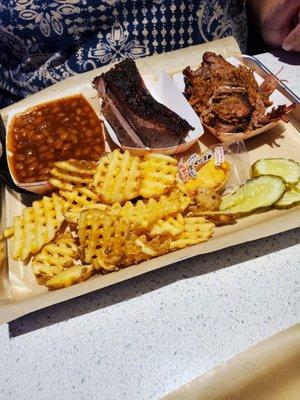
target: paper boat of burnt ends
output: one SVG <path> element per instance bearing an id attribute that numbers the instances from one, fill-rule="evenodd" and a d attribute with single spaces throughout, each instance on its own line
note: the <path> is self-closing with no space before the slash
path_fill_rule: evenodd
<path id="1" fill-rule="evenodd" d="M 201 122 L 191 106 L 176 86 L 168 74 L 162 72 L 157 75 L 149 75 L 141 76 L 133 60 L 125 60 L 107 72 L 96 78 L 93 83 L 99 94 L 104 125 L 108 134 L 115 145 L 125 150 L 129 150 L 132 154 L 141 155 L 148 153 L 161 153 L 171 155 L 183 152 L 193 145 L 204 132 Z"/>
<path id="2" fill-rule="evenodd" d="M 226 60 L 216 54 L 207 52 L 203 56 L 203 61 L 200 67 L 192 70 L 188 66 L 182 73 L 174 74 L 173 80 L 180 91 L 185 92 L 190 102 L 198 113 L 204 127 L 216 136 L 221 142 L 228 143 L 242 141 L 268 131 L 281 121 L 288 122 L 287 114 L 294 109 L 295 105 L 276 88 L 277 78 L 271 74 L 264 80 L 261 76 L 252 71 L 235 58 L 231 57 Z M 210 79 L 210 74 L 218 74 Z M 225 77 L 225 84 L 222 83 L 222 77 Z M 236 80 L 229 80 L 237 76 Z M 199 108 L 196 101 L 200 101 Z M 214 86 L 219 78 L 219 83 Z M 206 89 L 205 84 L 210 85 Z M 216 71 L 218 66 L 220 70 Z"/>

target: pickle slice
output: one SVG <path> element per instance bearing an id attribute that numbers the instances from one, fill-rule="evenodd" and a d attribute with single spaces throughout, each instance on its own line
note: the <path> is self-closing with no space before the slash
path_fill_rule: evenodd
<path id="1" fill-rule="evenodd" d="M 297 185 L 289 190 L 286 191 L 282 198 L 277 201 L 274 205 L 275 206 L 279 208 L 287 208 L 291 206 L 297 205 L 298 202 L 300 205 L 300 181 Z"/>
<path id="2" fill-rule="evenodd" d="M 245 184 L 238 188 L 236 192 L 227 195 L 222 198 L 220 207 L 220 211 L 229 211 L 239 213 L 248 213 L 255 210 L 271 206 L 279 200 L 284 194 L 286 190 L 286 186 L 284 182 L 280 177 L 272 175 L 264 175 L 248 180 Z"/>
<path id="3" fill-rule="evenodd" d="M 275 175 L 281 177 L 289 186 L 292 185 L 297 184 L 300 179 L 300 164 L 294 160 L 290 160 L 281 158 L 269 158 L 267 159 L 262 159 L 257 161 L 252 165 L 251 169 L 251 173 L 252 177 L 255 177 L 263 175 Z"/>

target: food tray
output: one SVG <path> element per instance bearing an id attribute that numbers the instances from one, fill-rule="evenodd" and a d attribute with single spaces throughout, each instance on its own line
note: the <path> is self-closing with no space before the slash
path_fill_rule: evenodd
<path id="1" fill-rule="evenodd" d="M 10 251 L 9 244 L 7 250 L 2 242 L 1 255 L 2 268 L 0 268 L 0 323 L 8 322 L 28 313 L 131 278 L 162 267 L 197 255 L 209 253 L 220 249 L 254 240 L 298 227 L 298 219 L 299 207 L 289 209 L 283 210 L 274 210 L 240 219 L 237 224 L 216 229 L 214 237 L 207 242 L 170 253 L 165 255 L 122 270 L 105 275 L 97 275 L 82 283 L 63 289 L 51 292 L 44 287 L 38 285 L 29 266 L 24 266 L 19 262 L 8 260 L 6 253 Z M 299 112 L 299 102 L 289 123 L 278 125 L 270 131 L 262 135 L 249 139 L 246 143 L 251 163 L 260 158 L 275 157 L 281 157 L 299 160 L 300 133 L 300 124 L 296 117 Z M 91 78 L 104 70 L 100 69 L 87 74 L 70 78 L 39 93 L 39 102 L 56 98 L 58 90 L 62 92 L 72 86 L 72 90 L 82 92 L 98 113 L 100 112 L 98 100 L 91 86 Z M 186 56 L 187 49 L 160 57 L 155 56 L 142 60 L 143 68 L 148 70 L 159 61 L 160 67 L 170 73 L 174 73 L 183 68 L 182 59 L 184 54 L 185 63 L 189 65 L 189 60 Z M 9 224 L 14 216 L 21 213 L 23 206 L 18 198 L 7 187 L 2 187 L 1 199 L 2 203 L 1 223 L 2 229 Z M 29 106 L 33 102 L 37 103 L 37 96 L 33 95 L 21 102 L 2 111 L 1 115 L 5 123 L 9 112 L 18 107 Z M 210 145 L 216 143 L 214 136 L 206 133 L 201 138 L 201 150 Z M 228 43 L 228 39 L 219 42 L 219 48 L 214 44 L 204 48 L 221 53 L 227 57 L 231 54 L 229 50 L 221 51 L 222 43 Z M 242 57 L 246 64 L 250 60 L 258 73 L 262 75 L 266 72 L 254 58 Z M 299 100 L 286 88 L 278 82 L 278 89 L 294 102 Z M 192 59 L 194 51 L 199 53 L 198 64 L 200 64 L 203 46 L 199 45 L 190 49 Z M 8 276 L 8 268 L 10 275 L 16 277 L 9 282 Z M 233 53 L 237 57 L 236 46 L 233 46 Z M 107 143 L 107 150 L 112 144 Z M 171 64 L 168 57 L 172 57 Z M 178 66 L 176 71 L 173 66 Z M 172 64 L 172 70 L 168 68 Z"/>

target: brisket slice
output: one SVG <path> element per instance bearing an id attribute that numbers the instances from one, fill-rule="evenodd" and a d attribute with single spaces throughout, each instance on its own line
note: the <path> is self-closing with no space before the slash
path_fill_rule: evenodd
<path id="1" fill-rule="evenodd" d="M 158 102 L 152 97 L 150 93 L 146 87 L 142 78 L 138 70 L 134 61 L 130 59 L 126 59 L 115 67 L 116 71 L 120 72 L 127 78 L 128 88 L 133 97 L 139 102 L 143 102 L 153 115 L 154 117 L 159 114 L 167 119 L 164 120 L 170 124 L 170 129 L 172 129 L 174 134 L 181 136 L 183 136 L 183 132 L 187 132 L 193 129 L 188 123 L 188 122 L 180 117 L 174 112 L 162 104 Z"/>
<path id="2" fill-rule="evenodd" d="M 130 147 L 137 147 L 141 148 L 145 147 L 145 145 L 125 118 L 120 112 L 113 102 L 111 98 L 107 94 L 107 88 L 104 80 L 101 75 L 95 79 L 93 83 L 95 85 L 97 85 L 98 92 L 103 101 L 102 104 L 102 113 L 111 126 L 114 130 L 117 135 L 120 142 L 123 146 Z"/>
<path id="3" fill-rule="evenodd" d="M 169 129 L 165 118 L 158 113 L 155 120 L 152 119 L 153 111 L 143 103 L 137 100 L 135 101 L 131 98 L 129 107 L 126 101 L 122 101 L 114 92 L 108 89 L 107 94 L 109 98 L 123 116 L 126 116 L 126 119 L 146 146 L 153 147 L 163 147 L 174 146 L 180 143 L 180 136 L 174 135 L 173 131 Z"/>
<path id="4" fill-rule="evenodd" d="M 182 131 L 178 129 L 178 125 L 176 120 L 165 117 L 163 114 L 156 112 L 143 99 L 136 90 L 124 73 L 120 71 L 109 71 L 104 78 L 107 86 L 107 93 L 110 93 L 109 97 L 114 96 L 114 102 L 118 101 L 119 105 L 118 107 L 121 112 L 138 131 L 143 133 L 148 134 L 148 132 L 143 132 L 149 128 L 155 131 L 158 130 L 162 133 L 171 129 L 173 130 L 173 135 L 181 136 Z"/>
<path id="5" fill-rule="evenodd" d="M 144 148 L 145 144 L 141 140 L 133 129 L 127 121 L 122 115 L 116 107 L 111 101 L 103 102 L 102 109 L 102 113 L 111 126 L 115 132 L 118 132 L 118 138 L 121 144 L 126 147 L 133 147 Z"/>
<path id="6" fill-rule="evenodd" d="M 126 132 L 128 131 L 129 141 L 135 140 L 137 147 L 141 147 L 134 138 L 133 131 L 147 147 L 165 147 L 177 145 L 182 142 L 190 129 L 194 129 L 189 124 L 175 113 L 154 100 L 148 91 L 133 61 L 131 60 L 126 60 L 109 71 L 96 78 L 93 83 L 96 87 L 99 95 L 104 101 L 104 107 L 107 102 L 110 102 L 110 106 L 105 108 L 106 117 L 112 124 L 121 142 L 125 141 Z M 119 112 L 118 116 L 108 117 L 109 112 L 115 113 L 117 109 Z M 127 120 L 127 124 L 123 122 Z M 121 129 L 119 125 L 123 125 Z"/>
<path id="7" fill-rule="evenodd" d="M 177 134 L 182 135 L 181 131 L 192 130 L 194 129 L 188 124 L 188 122 L 180 117 L 174 112 L 162 104 L 158 102 L 153 98 L 148 89 L 147 89 L 135 63 L 131 59 L 127 59 L 117 65 L 116 68 L 122 71 L 127 77 L 135 93 L 150 107 L 156 112 L 161 114 L 168 118 L 176 121 L 176 130 L 178 130 L 173 133 Z"/>

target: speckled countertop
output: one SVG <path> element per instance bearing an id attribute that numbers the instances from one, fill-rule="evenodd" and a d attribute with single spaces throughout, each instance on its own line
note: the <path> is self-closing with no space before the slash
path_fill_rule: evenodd
<path id="1" fill-rule="evenodd" d="M 0 327 L 0 400 L 60 399 L 69 400 L 94 399 L 109 400 L 156 399 L 260 341 L 300 321 L 300 230 L 293 230 L 281 234 L 184 261 L 131 280 L 37 312 Z M 275 73 L 285 63 L 280 77 L 289 79 L 288 85 L 300 96 L 300 55 L 274 54 L 264 54 L 257 57 Z"/>

